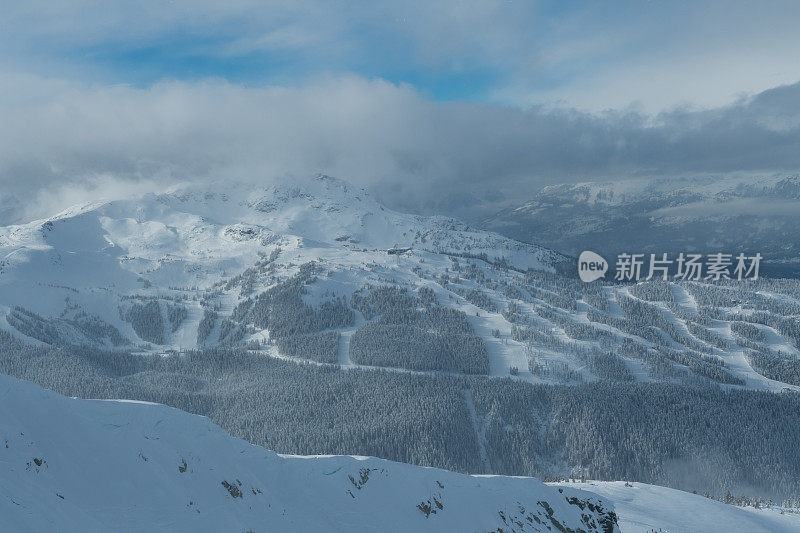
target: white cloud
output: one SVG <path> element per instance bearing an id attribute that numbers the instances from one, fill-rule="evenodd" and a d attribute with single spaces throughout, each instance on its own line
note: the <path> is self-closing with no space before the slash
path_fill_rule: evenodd
<path id="1" fill-rule="evenodd" d="M 223 75 L 219 60 L 257 56 L 275 61 L 260 73 L 257 67 L 249 75 L 262 81 L 308 80 L 321 73 L 356 73 L 393 79 L 437 80 L 436 87 L 476 79 L 495 101 L 517 105 L 555 104 L 589 110 L 624 109 L 634 103 L 652 115 L 683 103 L 702 108 L 731 104 L 736 98 L 800 80 L 800 65 L 794 57 L 800 45 L 800 3 L 789 0 L 706 2 L 598 2 L 583 3 L 464 0 L 392 2 L 340 2 L 273 0 L 232 0 L 225 2 L 197 0 L 102 2 L 98 0 L 74 0 L 63 2 L 31 0 L 6 9 L 0 21 L 0 63 L 13 70 L 94 80 L 125 79 L 126 53 L 156 49 L 150 76 L 171 78 L 169 68 L 159 70 L 159 57 L 169 57 L 168 67 L 175 61 L 214 58 L 213 66 L 199 76 Z"/>
<path id="2" fill-rule="evenodd" d="M 710 108 L 731 104 L 744 96 L 751 96 L 774 87 L 793 83 L 800 79 L 800 62 L 793 60 L 800 45 L 799 38 L 796 44 L 774 42 L 772 47 L 750 48 L 733 43 L 726 50 L 700 51 L 684 56 L 673 56 L 637 63 L 614 65 L 551 90 L 534 90 L 527 93 L 521 88 L 507 88 L 497 93 L 496 98 L 531 104 L 567 105 L 589 111 L 600 111 L 608 109 L 622 109 L 632 105 L 650 114 L 677 107 Z"/>
<path id="3" fill-rule="evenodd" d="M 128 184 L 223 179 L 261 181 L 325 172 L 371 188 L 393 205 L 416 208 L 469 208 L 470 194 L 502 193 L 517 197 L 548 183 L 598 178 L 745 171 L 796 171 L 800 166 L 800 84 L 774 89 L 727 107 L 698 112 L 683 110 L 659 115 L 656 119 L 634 113 L 590 114 L 567 110 L 521 109 L 481 103 L 444 103 L 427 100 L 411 87 L 350 76 L 322 79 L 300 86 L 245 87 L 221 81 L 159 83 L 147 88 L 92 86 L 25 76 L 0 78 L 5 97 L 0 102 L 0 194 L 27 197 L 64 188 L 90 191 L 114 181 Z"/>

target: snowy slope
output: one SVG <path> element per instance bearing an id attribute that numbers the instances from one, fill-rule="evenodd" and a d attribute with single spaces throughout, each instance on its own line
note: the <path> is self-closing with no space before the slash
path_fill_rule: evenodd
<path id="1" fill-rule="evenodd" d="M 593 250 L 606 257 L 623 252 L 638 253 L 743 251 L 761 252 L 765 259 L 762 272 L 777 276 L 798 277 L 800 197 L 800 176 L 714 176 L 682 178 L 678 177 L 551 185 L 485 219 L 480 225 L 521 241 L 538 243 L 575 256 L 584 250 Z"/>
<path id="2" fill-rule="evenodd" d="M 365 457 L 327 456 L 283 456 L 234 438 L 207 420 L 169 407 L 139 402 L 83 400 L 64 397 L 27 382 L 0 375 L 0 530 L 7 531 L 189 531 L 518 531 L 549 531 L 566 529 L 588 531 L 615 531 L 613 512 L 622 532 L 800 532 L 800 514 L 793 510 L 740 508 L 681 491 L 638 483 L 600 482 L 544 484 L 532 478 L 470 476 Z"/>
<path id="3" fill-rule="evenodd" d="M 156 404 L 70 399 L 42 389 L 35 385 L 0 375 L 0 529 L 4 531 L 352 531 L 545 531 L 553 530 L 616 531 L 612 507 L 606 500 L 572 488 L 558 490 L 531 478 L 478 477 L 364 457 L 319 456 L 311 457 L 281 456 L 228 435 L 207 419 Z"/>
<path id="4" fill-rule="evenodd" d="M 663 487 L 638 483 L 589 481 L 584 483 L 561 482 L 551 486 L 575 487 L 594 493 L 613 502 L 617 513 L 620 529 L 623 533 L 656 532 L 672 533 L 717 532 L 779 533 L 800 531 L 800 512 L 796 509 L 737 507 L 729 505 L 698 495 Z"/>
<path id="5" fill-rule="evenodd" d="M 635 312 L 626 316 L 617 303 L 623 299 L 641 301 L 627 286 L 610 285 L 599 291 L 568 278 L 555 279 L 552 274 L 570 265 L 569 259 L 549 250 L 472 228 L 454 219 L 409 215 L 386 209 L 362 190 L 337 179 L 323 176 L 262 188 L 223 183 L 207 189 L 188 186 L 132 198 L 73 206 L 48 219 L 0 228 L 0 328 L 30 343 L 81 344 L 150 351 L 185 350 L 218 344 L 237 306 L 298 273 L 301 265 L 315 261 L 319 273 L 302 298 L 311 307 L 338 297 L 350 302 L 352 295 L 366 286 L 394 285 L 413 292 L 429 288 L 440 305 L 462 312 L 486 346 L 489 376 L 514 376 L 535 383 L 572 383 L 603 379 L 587 357 L 615 349 L 636 381 L 671 380 L 695 372 L 728 385 L 771 390 L 800 390 L 800 384 L 773 372 L 768 379 L 750 365 L 741 339 L 731 333 L 731 325 L 743 312 L 770 311 L 774 320 L 800 320 L 800 289 L 795 285 L 753 285 L 725 288 L 733 300 L 701 309 L 688 291 L 703 287 L 671 285 L 672 300 L 644 302 L 664 319 L 654 326 L 674 329 L 672 337 L 662 332 L 663 346 L 654 346 L 654 335 L 635 324 L 642 318 Z M 666 355 L 675 371 L 654 373 L 639 359 L 617 349 L 622 340 L 634 341 L 642 351 L 685 351 L 689 359 Z M 761 326 L 768 338 L 761 352 L 798 357 L 800 341 L 768 326 Z M 149 303 L 166 322 L 148 336 L 134 325 L 133 312 Z M 352 334 L 366 321 L 356 313 L 356 324 L 338 329 L 342 336 L 337 362 L 344 367 L 354 366 L 348 352 Z M 237 322 L 239 344 L 271 339 L 269 330 Z M 604 204 L 620 198 L 595 187 L 581 191 L 583 202 Z M 272 345 L 262 345 L 265 356 L 286 357 Z M 750 291 L 748 309 L 734 302 L 741 300 L 740 287 Z M 528 340 L 519 331 L 536 329 Z M 409 371 L 396 364 L 391 370 Z"/>
<path id="6" fill-rule="evenodd" d="M 472 254 L 485 256 L 488 261 L 505 261 L 515 268 L 551 270 L 566 258 L 540 247 L 520 243 L 493 233 L 473 229 L 454 219 L 408 215 L 385 209 L 364 191 L 335 178 L 321 177 L 258 189 L 235 184 L 222 184 L 208 190 L 184 187 L 134 198 L 71 207 L 51 218 L 0 228 L 0 315 L 6 316 L 18 305 L 43 317 L 71 319 L 81 313 L 102 318 L 135 345 L 143 342 L 121 316 L 131 297 L 194 302 L 279 249 L 286 274 L 292 271 L 291 266 L 311 261 L 328 261 L 342 271 L 358 269 L 340 288 L 350 294 L 367 281 L 366 265 L 393 267 L 404 259 L 386 253 L 394 247 L 413 248 L 414 253 L 436 256 Z M 195 305 L 188 305 L 195 331 L 166 332 L 165 346 L 178 349 L 195 348 L 194 334 L 201 315 Z M 63 323 L 54 326 L 68 342 L 88 341 Z M 233 306 L 240 298 L 238 290 L 221 299 L 223 306 Z M 0 328 L 9 329 L 6 320 L 0 319 Z"/>
<path id="7" fill-rule="evenodd" d="M 57 277 L 61 282 L 77 288 L 115 285 L 124 288 L 135 286 L 136 276 L 148 273 L 160 283 L 195 281 L 202 286 L 223 269 L 235 270 L 258 256 L 258 252 L 275 243 L 290 245 L 298 238 L 307 246 L 323 248 L 333 246 L 384 251 L 393 247 L 410 247 L 431 252 L 485 254 L 491 259 L 504 259 L 518 268 L 550 269 L 564 258 L 543 248 L 520 243 L 493 233 L 472 229 L 457 220 L 443 217 L 423 217 L 398 213 L 384 208 L 362 190 L 336 179 L 321 176 L 313 180 L 256 190 L 235 184 L 217 186 L 214 190 L 175 189 L 163 194 L 149 194 L 140 198 L 76 206 L 48 219 L 0 229 L 0 255 L 4 282 L 15 280 L 51 282 Z M 194 268 L 201 268 L 201 272 L 190 276 Z"/>

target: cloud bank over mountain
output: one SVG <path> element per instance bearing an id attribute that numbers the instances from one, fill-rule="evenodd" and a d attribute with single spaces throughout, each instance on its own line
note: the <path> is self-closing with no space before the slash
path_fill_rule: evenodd
<path id="1" fill-rule="evenodd" d="M 800 44 L 795 28 L 800 12 L 797 2 L 784 1 L 707 3 L 496 2 L 492 0 L 401 3 L 237 0 L 227 3 L 122 1 L 111 9 L 96 0 L 73 0 L 55 5 L 37 0 L 6 10 L 0 31 L 0 222 L 25 218 L 85 197 L 120 195 L 182 181 L 249 180 L 258 182 L 323 172 L 367 186 L 387 204 L 404 209 L 474 216 L 473 209 L 491 210 L 551 183 L 714 173 L 796 173 L 800 167 L 800 66 L 792 54 Z M 38 199 L 21 213 L 18 198 Z"/>
<path id="2" fill-rule="evenodd" d="M 127 194 L 132 189 L 179 182 L 227 179 L 262 182 L 321 172 L 341 176 L 367 187 L 390 205 L 420 210 L 453 209 L 439 199 L 446 194 L 462 205 L 533 191 L 547 183 L 613 177 L 742 172 L 759 173 L 795 172 L 800 166 L 800 84 L 775 88 L 727 106 L 708 110 L 676 109 L 653 117 L 630 111 L 591 113 L 543 106 L 522 108 L 466 101 L 434 102 L 410 86 L 354 76 L 323 78 L 298 86 L 244 86 L 220 80 L 157 83 L 143 88 L 81 84 L 30 76 L 6 77 L 0 83 L 5 96 L 0 105 L 0 180 L 6 204 L 13 198 L 39 198 L 31 209 L 37 212 L 53 200 L 101 194 Z M 469 198 L 458 192 L 470 188 Z M 16 217 L 35 214 L 14 212 Z"/>

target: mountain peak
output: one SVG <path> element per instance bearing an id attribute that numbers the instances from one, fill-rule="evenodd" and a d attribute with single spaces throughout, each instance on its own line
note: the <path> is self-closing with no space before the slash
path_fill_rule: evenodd
<path id="1" fill-rule="evenodd" d="M 212 299 L 229 310 L 250 293 L 240 290 L 242 276 L 254 276 L 247 286 L 263 291 L 281 277 L 294 275 L 299 265 L 311 262 L 324 263 L 328 272 L 347 271 L 355 273 L 336 288 L 337 293 L 348 297 L 368 280 L 417 278 L 420 264 L 430 260 L 438 273 L 445 274 L 449 256 L 478 258 L 486 266 L 500 264 L 520 270 L 535 269 L 551 270 L 566 258 L 547 250 L 474 229 L 454 219 L 404 214 L 385 208 L 360 188 L 339 179 L 321 175 L 301 180 L 289 180 L 258 186 L 241 184 L 187 185 L 119 200 L 101 201 L 73 206 L 50 218 L 0 229 L 0 317 L 23 313 L 18 306 L 33 314 L 10 319 L 18 326 L 33 320 L 40 329 L 60 330 L 47 321 L 73 316 L 75 309 L 111 323 L 127 340 L 139 337 L 126 317 L 131 302 L 143 299 L 205 301 Z M 194 347 L 198 325 L 203 312 L 199 303 L 190 305 L 196 315 L 190 328 L 174 334 L 153 336 L 154 344 Z M 268 258 L 278 254 L 281 259 L 272 266 L 271 275 L 261 272 Z M 72 332 L 58 338 L 80 339 L 82 334 Z M 415 258 L 398 257 L 413 251 Z"/>

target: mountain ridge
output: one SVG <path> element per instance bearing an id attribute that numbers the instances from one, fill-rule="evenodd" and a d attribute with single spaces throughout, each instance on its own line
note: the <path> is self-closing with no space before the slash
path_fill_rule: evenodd
<path id="1" fill-rule="evenodd" d="M 574 257 L 584 250 L 593 250 L 606 256 L 622 253 L 739 253 L 761 253 L 764 258 L 762 274 L 773 277 L 798 277 L 797 244 L 800 240 L 797 230 L 800 213 L 800 175 L 777 175 L 766 177 L 713 176 L 686 178 L 641 179 L 554 185 L 546 186 L 530 197 L 481 220 L 479 226 L 525 242 L 535 242 Z"/>
<path id="2" fill-rule="evenodd" d="M 0 508 L 2 527 L 20 531 L 49 529 L 150 531 L 157 530 L 345 531 L 355 527 L 363 531 L 392 531 L 495 530 L 512 527 L 518 531 L 548 531 L 553 527 L 610 533 L 618 530 L 612 506 L 592 494 L 571 488 L 557 490 L 531 478 L 476 477 L 366 457 L 326 456 L 305 457 L 280 455 L 232 437 L 207 419 L 151 403 L 70 399 L 0 374 L 0 459 L 5 471 L 0 481 Z"/>

